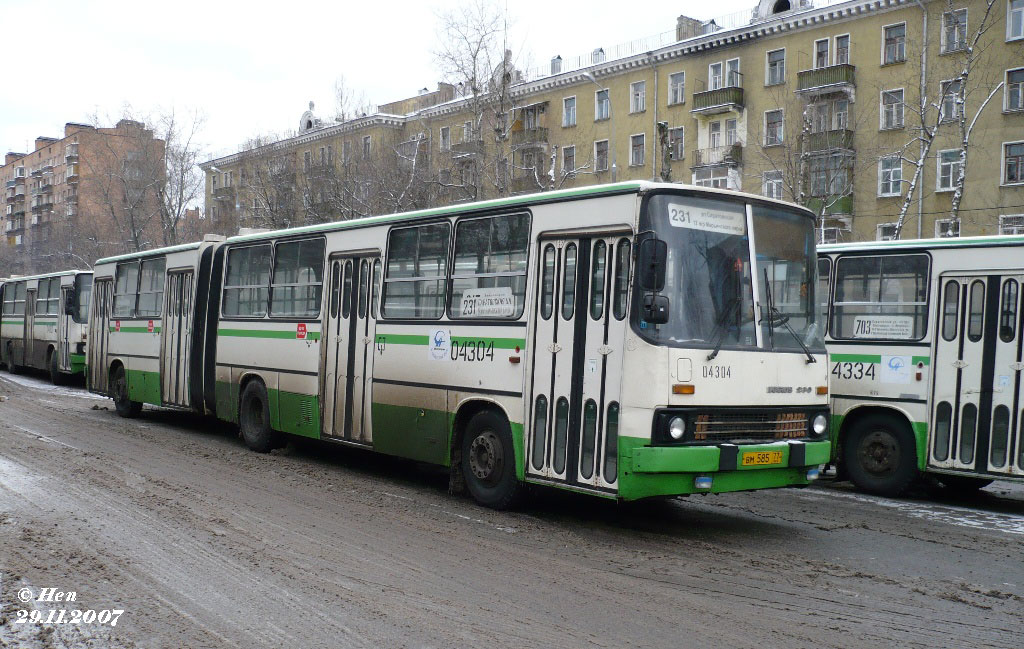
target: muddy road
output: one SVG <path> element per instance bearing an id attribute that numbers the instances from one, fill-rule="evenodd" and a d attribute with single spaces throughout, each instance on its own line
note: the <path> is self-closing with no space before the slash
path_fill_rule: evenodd
<path id="1" fill-rule="evenodd" d="M 148 409 L 134 422 L 117 418 L 110 403 L 75 388 L 50 388 L 42 380 L 0 374 L 0 496 L 0 647 L 759 647 L 1021 647 L 1024 634 L 1024 487 L 993 485 L 968 500 L 923 493 L 897 500 L 857 495 L 847 484 L 824 481 L 811 488 L 693 498 L 623 506 L 551 491 L 543 491 L 517 512 L 494 512 L 448 494 L 445 474 L 416 464 L 317 443 L 294 444 L 270 456 L 247 451 L 230 427 L 187 415 Z M 48 614 L 50 609 L 124 610 L 116 625 L 19 623 L 19 609 Z M 76 592 L 75 603 L 20 602 L 22 588 Z"/>

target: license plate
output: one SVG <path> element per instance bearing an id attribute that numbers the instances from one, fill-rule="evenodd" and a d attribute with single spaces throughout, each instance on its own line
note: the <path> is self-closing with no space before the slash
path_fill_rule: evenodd
<path id="1" fill-rule="evenodd" d="M 769 451 L 767 452 L 746 452 L 742 454 L 741 466 L 745 466 L 770 465 L 783 463 L 783 451 Z"/>

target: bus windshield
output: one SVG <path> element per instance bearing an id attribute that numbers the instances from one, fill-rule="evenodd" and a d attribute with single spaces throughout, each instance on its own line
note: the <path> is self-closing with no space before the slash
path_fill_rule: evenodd
<path id="1" fill-rule="evenodd" d="M 93 278 L 92 274 L 78 274 L 75 278 L 75 293 L 77 300 L 74 313 L 72 314 L 74 322 L 81 324 L 86 324 L 88 320 L 89 309 L 91 297 Z"/>
<path id="2" fill-rule="evenodd" d="M 801 352 L 801 342 L 810 349 L 823 352 L 824 344 L 814 300 L 815 258 L 813 222 L 801 213 L 781 207 L 753 206 L 753 233 L 749 232 L 744 202 L 663 193 L 651 197 L 641 218 L 641 230 L 650 232 L 667 243 L 668 253 L 664 294 L 670 301 L 669 320 L 658 326 L 640 320 L 639 306 L 633 308 L 636 330 L 654 344 L 732 349 L 759 348 Z"/>

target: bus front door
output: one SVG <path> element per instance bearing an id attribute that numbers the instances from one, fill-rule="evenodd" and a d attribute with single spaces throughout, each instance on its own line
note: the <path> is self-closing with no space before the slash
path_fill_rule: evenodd
<path id="1" fill-rule="evenodd" d="M 1013 457 L 1021 448 L 1019 413 L 1021 404 L 1021 349 L 1020 340 L 1021 286 L 1024 276 L 985 276 L 943 275 L 940 284 L 940 302 L 938 309 L 934 379 L 930 433 L 929 465 L 936 468 L 1000 474 L 1019 473 L 1022 457 Z"/>
<path id="2" fill-rule="evenodd" d="M 321 386 L 322 392 L 324 436 L 362 444 L 372 444 L 372 428 L 370 418 L 371 386 L 375 326 L 374 289 L 374 268 L 379 269 L 379 257 L 375 256 L 335 257 L 331 262 L 329 307 L 323 328 L 324 340 L 322 344 L 324 355 Z"/>
<path id="3" fill-rule="evenodd" d="M 107 363 L 107 352 L 110 320 L 109 318 L 113 284 L 112 279 L 95 280 L 93 291 L 87 338 L 88 389 L 101 393 L 107 393 L 109 389 L 109 377 Z"/>
<path id="4" fill-rule="evenodd" d="M 531 402 L 527 444 L 527 474 L 541 479 L 604 490 L 614 490 L 617 483 L 617 448 L 619 384 L 621 373 L 626 315 L 624 293 L 617 298 L 614 293 L 626 287 L 622 272 L 628 277 L 630 239 L 622 236 L 601 235 L 575 238 L 541 240 L 534 308 L 535 330 Z"/>
<path id="5" fill-rule="evenodd" d="M 176 272 L 168 272 L 164 298 L 165 302 L 161 330 L 161 381 L 162 401 L 169 405 L 185 407 L 190 406 L 190 370 L 192 319 L 194 311 L 192 302 L 194 274 L 192 270 Z"/>

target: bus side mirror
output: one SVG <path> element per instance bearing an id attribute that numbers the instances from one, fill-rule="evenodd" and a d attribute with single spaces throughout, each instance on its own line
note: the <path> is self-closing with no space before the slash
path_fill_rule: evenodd
<path id="1" fill-rule="evenodd" d="M 667 260 L 667 243 L 661 239 L 651 238 L 642 240 L 639 249 L 637 271 L 639 275 L 639 284 L 641 288 L 648 291 L 659 292 L 664 289 Z"/>
<path id="2" fill-rule="evenodd" d="M 76 311 L 77 301 L 77 295 L 75 290 L 72 289 L 65 292 L 65 298 L 63 312 L 66 315 L 74 315 Z"/>
<path id="3" fill-rule="evenodd" d="M 644 295 L 642 316 L 644 321 L 648 323 L 657 325 L 667 323 L 669 319 L 669 298 L 663 295 L 652 293 Z"/>

